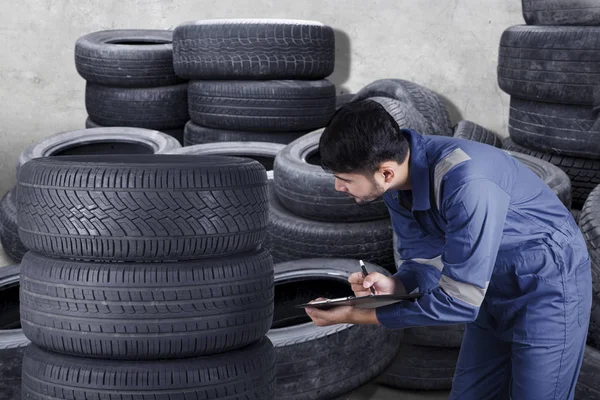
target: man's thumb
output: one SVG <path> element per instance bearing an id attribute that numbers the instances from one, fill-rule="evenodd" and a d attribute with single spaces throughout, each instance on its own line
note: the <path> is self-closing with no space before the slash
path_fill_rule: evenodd
<path id="1" fill-rule="evenodd" d="M 368 288 L 374 285 L 374 284 L 378 279 L 377 273 L 376 275 L 375 273 L 367 276 L 363 281 L 363 286 L 364 288 Z"/>

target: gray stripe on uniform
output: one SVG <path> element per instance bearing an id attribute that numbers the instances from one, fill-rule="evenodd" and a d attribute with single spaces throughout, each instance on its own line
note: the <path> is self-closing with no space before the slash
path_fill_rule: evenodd
<path id="1" fill-rule="evenodd" d="M 484 299 L 489 282 L 486 282 L 484 290 L 474 285 L 457 281 L 443 274 L 438 284 L 449 296 L 474 306 L 475 307 L 480 307 Z"/>
<path id="2" fill-rule="evenodd" d="M 435 166 L 434 175 L 434 191 L 437 207 L 439 211 L 440 209 L 441 200 L 440 197 L 441 185 L 443 177 L 454 167 L 462 163 L 471 159 L 462 149 L 458 148 L 451 152 L 445 157 Z"/>

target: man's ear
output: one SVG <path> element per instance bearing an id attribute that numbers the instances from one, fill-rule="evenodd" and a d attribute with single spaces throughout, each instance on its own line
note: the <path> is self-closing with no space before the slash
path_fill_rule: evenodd
<path id="1" fill-rule="evenodd" d="M 383 176 L 385 183 L 390 183 L 394 180 L 395 176 L 395 172 L 394 165 L 390 162 L 386 162 L 382 164 L 381 165 L 378 172 Z"/>

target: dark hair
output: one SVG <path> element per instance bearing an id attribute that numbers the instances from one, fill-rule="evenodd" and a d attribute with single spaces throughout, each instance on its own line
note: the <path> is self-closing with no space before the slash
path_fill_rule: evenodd
<path id="1" fill-rule="evenodd" d="M 401 132 L 398 125 L 391 115 L 377 102 L 368 99 L 349 103 L 339 109 L 331 119 L 320 138 L 319 149 L 322 167 L 327 171 L 336 173 L 354 173 L 371 174 L 377 171 L 381 163 L 388 161 L 404 162 L 407 156 L 409 147 L 408 141 Z"/>

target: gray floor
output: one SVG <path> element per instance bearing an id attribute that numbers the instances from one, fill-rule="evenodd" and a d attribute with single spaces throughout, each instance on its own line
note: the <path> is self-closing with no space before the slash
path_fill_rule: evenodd
<path id="1" fill-rule="evenodd" d="M 448 392 L 428 392 L 406 391 L 396 390 L 387 388 L 374 384 L 368 384 L 355 391 L 351 396 L 349 400 L 444 400 L 448 398 Z M 0 245 L 0 267 L 14 264 L 5 254 Z"/>

